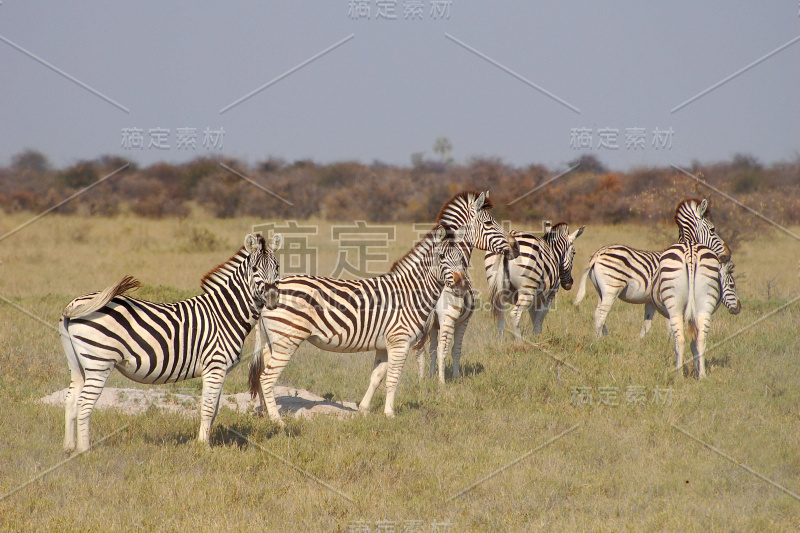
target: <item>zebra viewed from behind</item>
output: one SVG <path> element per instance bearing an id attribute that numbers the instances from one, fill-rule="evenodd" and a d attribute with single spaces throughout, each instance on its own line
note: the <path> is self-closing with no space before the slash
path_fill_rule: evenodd
<path id="1" fill-rule="evenodd" d="M 600 248 L 592 256 L 580 279 L 574 305 L 578 305 L 585 296 L 587 277 L 598 291 L 599 300 L 594 313 L 595 325 L 595 333 L 597 337 L 608 334 L 605 322 L 612 306 L 617 298 L 627 303 L 645 304 L 644 323 L 638 338 L 643 338 L 650 329 L 655 310 L 650 297 L 654 277 L 663 251 L 649 251 L 636 249 L 622 245 L 608 245 Z M 709 220 L 708 201 L 690 198 L 680 202 L 676 208 L 674 219 L 679 231 L 679 242 L 701 243 L 715 251 L 722 262 L 729 261 L 731 254 L 730 249 L 716 233 L 714 224 Z"/>
<path id="2" fill-rule="evenodd" d="M 438 217 L 438 222 L 448 229 L 449 236 L 461 231 L 463 237 L 454 241 L 455 245 L 459 247 L 468 266 L 474 248 L 513 258 L 517 257 L 519 250 L 516 242 L 506 236 L 501 227 L 489 211 L 493 206 L 489 198 L 489 191 L 482 193 L 467 191 L 455 196 L 443 205 Z M 457 379 L 460 374 L 460 361 L 463 337 L 474 308 L 474 295 L 470 285 L 463 296 L 456 295 L 449 287 L 445 287 L 435 308 L 429 332 L 430 340 L 430 378 L 434 377 L 438 364 L 438 377 L 440 384 L 445 384 L 444 361 L 452 347 L 452 378 Z M 425 374 L 425 352 L 423 339 L 417 348 L 416 354 L 420 380 Z"/>
<path id="3" fill-rule="evenodd" d="M 688 325 L 691 347 L 698 379 L 705 378 L 704 354 L 706 338 L 710 325 L 710 318 L 722 302 L 732 314 L 738 314 L 742 308 L 735 287 L 732 262 L 721 263 L 715 251 L 703 245 L 695 243 L 678 243 L 664 250 L 661 256 L 658 269 L 653 279 L 652 298 L 656 310 L 668 319 L 674 339 L 674 346 L 676 357 L 676 369 L 683 367 L 684 340 L 684 322 Z"/>
<path id="4" fill-rule="evenodd" d="M 261 351 L 258 341 L 250 368 L 250 390 L 252 395 L 260 394 L 271 419 L 282 424 L 274 396 L 274 385 L 300 344 L 306 341 L 323 350 L 352 353 L 377 350 L 369 386 L 358 408 L 363 413 L 367 412 L 373 395 L 380 382 L 386 377 L 386 399 L 384 412 L 387 417 L 394 417 L 394 400 L 400 375 L 410 348 L 419 340 L 445 285 L 462 297 L 468 286 L 465 259 L 459 248 L 448 239 L 446 229 L 440 224 L 419 242 L 384 275 L 360 280 L 349 280 L 297 275 L 281 279 L 280 302 L 277 308 L 261 313 L 266 343 Z"/>
<path id="5" fill-rule="evenodd" d="M 511 321 L 514 334 L 517 339 L 521 338 L 520 322 L 523 312 L 527 309 L 533 323 L 533 335 L 541 333 L 544 320 L 560 286 L 567 290 L 571 289 L 573 282 L 571 273 L 575 251 L 574 241 L 584 233 L 585 225 L 570 234 L 568 224 L 562 222 L 551 227 L 548 222 L 543 238 L 537 237 L 530 233 L 512 230 L 509 235 L 519 244 L 519 256 L 512 260 L 490 252 L 486 254 L 484 261 L 494 316 L 501 339 L 505 328 L 504 303 L 508 301 L 512 302 Z"/>
<path id="6" fill-rule="evenodd" d="M 212 424 L 218 408 L 221 389 L 227 373 L 239 362 L 244 340 L 258 319 L 263 308 L 274 308 L 278 303 L 279 266 L 273 254 L 283 241 L 277 234 L 268 245 L 261 235 L 247 235 L 242 249 L 203 277 L 201 295 L 177 303 L 154 303 L 126 296 L 125 292 L 139 287 L 141 283 L 129 276 L 101 292 L 85 295 L 70 302 L 63 311 L 60 326 L 61 339 L 71 373 L 71 381 L 66 400 L 66 420 L 64 449 L 67 454 L 86 451 L 90 448 L 89 419 L 108 377 L 114 368 L 127 377 L 140 383 L 163 384 L 199 377 L 204 381 L 198 441 L 208 445 Z"/>

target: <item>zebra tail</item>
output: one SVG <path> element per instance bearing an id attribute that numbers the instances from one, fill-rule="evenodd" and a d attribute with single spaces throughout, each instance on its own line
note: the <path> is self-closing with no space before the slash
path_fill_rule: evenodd
<path id="1" fill-rule="evenodd" d="M 263 319 L 260 319 L 256 325 L 255 332 L 255 343 L 249 369 L 248 381 L 251 398 L 255 399 L 259 392 L 260 388 L 260 377 L 264 370 L 263 351 L 264 343 L 262 339 L 262 326 Z M 267 332 L 263 332 L 265 337 Z"/>
<path id="2" fill-rule="evenodd" d="M 697 257 L 692 254 L 692 267 L 688 273 L 688 295 L 686 307 L 684 314 L 684 320 L 687 325 L 689 335 L 692 339 L 696 338 L 697 333 L 696 316 L 695 285 L 695 278 L 697 262 Z"/>
<path id="3" fill-rule="evenodd" d="M 491 267 L 495 273 L 489 285 L 490 293 L 490 299 L 492 306 L 492 316 L 496 322 L 500 321 L 504 313 L 503 302 L 504 297 L 507 293 L 509 284 L 508 263 L 506 256 L 497 254 L 493 257 L 494 262 Z"/>
<path id="4" fill-rule="evenodd" d="M 589 275 L 595 264 L 596 260 L 596 256 L 593 255 L 582 274 L 579 283 L 578 288 L 575 299 L 573 303 L 576 306 L 580 304 L 585 295 L 586 291 L 586 282 Z"/>
<path id="5" fill-rule="evenodd" d="M 131 276 L 127 276 L 115 285 L 110 286 L 87 301 L 79 303 L 71 302 L 63 311 L 61 316 L 67 319 L 72 318 L 78 318 L 87 315 L 100 309 L 109 303 L 115 297 L 123 294 L 128 291 L 137 289 L 141 287 L 141 283 Z"/>
<path id="6" fill-rule="evenodd" d="M 64 317 L 61 322 L 61 335 L 69 341 L 69 345 L 62 343 L 70 370 L 74 373 L 79 373 L 85 380 L 85 371 L 75 348 L 74 342 L 68 329 L 70 318 Z"/>

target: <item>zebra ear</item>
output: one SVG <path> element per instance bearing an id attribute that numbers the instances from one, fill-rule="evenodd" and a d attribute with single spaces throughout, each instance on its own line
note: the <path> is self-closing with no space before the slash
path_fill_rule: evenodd
<path id="1" fill-rule="evenodd" d="M 481 193 L 475 201 L 473 205 L 473 207 L 475 211 L 476 212 L 480 211 L 484 206 L 489 193 Z"/>
<path id="2" fill-rule="evenodd" d="M 454 237 L 453 242 L 456 243 L 460 243 L 464 241 L 467 232 L 467 228 L 464 226 L 460 226 L 462 227 L 457 228 L 454 234 Z"/>
<path id="3" fill-rule="evenodd" d="M 257 250 L 262 250 L 262 245 L 258 235 L 248 234 L 245 238 L 244 243 L 244 247 L 247 253 L 251 254 Z"/>
<path id="4" fill-rule="evenodd" d="M 700 204 L 698 208 L 698 216 L 703 217 L 708 207 L 708 201 L 707 199 L 703 199 Z"/>
<path id="5" fill-rule="evenodd" d="M 583 232 L 585 228 L 585 225 L 580 227 L 577 231 L 573 232 L 574 233 L 570 235 L 570 241 L 574 241 L 575 240 L 582 235 Z"/>
<path id="6" fill-rule="evenodd" d="M 281 234 L 275 234 L 272 239 L 269 245 L 269 248 L 274 252 L 278 250 L 282 247 L 283 243 L 283 238 Z"/>
<path id="7" fill-rule="evenodd" d="M 434 236 L 437 244 L 437 245 L 443 243 L 446 238 L 447 233 L 445 228 L 441 225 L 440 225 L 436 228 Z"/>

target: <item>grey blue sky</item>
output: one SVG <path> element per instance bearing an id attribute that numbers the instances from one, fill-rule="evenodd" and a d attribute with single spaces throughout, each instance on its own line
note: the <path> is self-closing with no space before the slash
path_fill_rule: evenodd
<path id="1" fill-rule="evenodd" d="M 475 156 L 498 157 L 514 166 L 541 163 L 556 171 L 583 153 L 593 153 L 612 168 L 718 161 L 744 151 L 767 163 L 796 158 L 800 149 L 800 39 L 677 111 L 676 107 L 800 36 L 798 1 L 743 2 L 637 1 L 596 2 L 466 1 L 439 2 L 447 15 L 434 17 L 435 0 L 423 0 L 421 13 L 414 14 L 415 0 L 352 2 L 348 0 L 229 2 L 46 2 L 3 0 L 0 4 L 0 62 L 4 74 L 0 86 L 0 164 L 9 164 L 12 155 L 28 147 L 44 152 L 57 167 L 105 154 L 119 154 L 145 165 L 158 161 L 181 162 L 201 155 L 239 157 L 251 163 L 271 157 L 329 162 L 347 160 L 407 165 L 413 152 L 430 152 L 434 139 L 443 135 L 451 139 L 455 161 L 464 162 Z M 223 113 L 222 109 L 342 40 L 336 48 Z M 143 149 L 123 149 L 123 128 L 143 129 Z M 197 148 L 178 148 L 178 128 L 195 128 Z M 31 57 L 30 53 L 127 109 L 128 113 Z M 222 147 L 203 148 L 205 129 L 224 132 Z M 164 149 L 153 147 L 149 129 L 170 129 Z M 591 136 L 591 149 L 573 147 L 578 127 Z M 352 3 L 369 6 L 369 17 L 354 18 Z M 673 133 L 653 145 L 654 130 Z"/>

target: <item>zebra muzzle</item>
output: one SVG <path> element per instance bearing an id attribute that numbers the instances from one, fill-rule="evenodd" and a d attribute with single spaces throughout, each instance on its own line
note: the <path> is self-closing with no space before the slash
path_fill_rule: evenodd
<path id="1" fill-rule="evenodd" d="M 733 315 L 736 315 L 740 313 L 741 309 L 741 302 L 737 301 L 735 308 L 729 309 L 729 313 Z"/>
<path id="2" fill-rule="evenodd" d="M 468 292 L 469 287 L 466 276 L 465 276 L 457 272 L 453 274 L 453 283 L 451 288 L 453 289 L 457 296 L 462 296 Z"/>
<path id="3" fill-rule="evenodd" d="M 505 254 L 507 259 L 511 260 L 516 259 L 519 255 L 519 245 L 516 239 L 512 236 L 508 236 L 507 240 L 508 240 L 509 249 Z"/>
<path id="4" fill-rule="evenodd" d="M 275 284 L 271 284 L 266 286 L 264 295 L 263 299 L 265 307 L 270 310 L 274 309 L 278 306 L 279 298 L 279 292 Z"/>
<path id="5" fill-rule="evenodd" d="M 731 257 L 732 254 L 730 249 L 726 243 L 723 247 L 723 252 L 721 256 L 719 258 L 720 262 L 723 263 L 730 261 Z"/>

